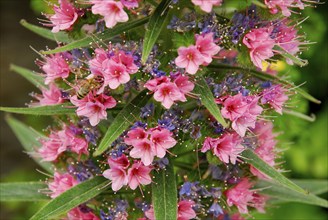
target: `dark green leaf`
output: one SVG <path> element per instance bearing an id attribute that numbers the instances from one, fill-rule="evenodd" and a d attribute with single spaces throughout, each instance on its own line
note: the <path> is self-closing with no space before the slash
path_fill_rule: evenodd
<path id="1" fill-rule="evenodd" d="M 106 190 L 106 186 L 110 181 L 102 177 L 95 177 L 91 179 L 81 183 L 71 188 L 52 200 L 39 210 L 35 215 L 31 217 L 31 220 L 35 220 L 53 218 L 68 211 L 81 204 L 93 198 L 98 195 L 102 192 Z"/>
<path id="2" fill-rule="evenodd" d="M 54 33 L 49 29 L 41 27 L 31 24 L 24 20 L 21 20 L 20 22 L 22 26 L 23 26 L 33 32 L 47 39 L 49 39 L 55 41 L 66 43 L 69 43 L 70 41 L 70 40 L 67 34 L 63 32 Z"/>
<path id="3" fill-rule="evenodd" d="M 47 87 L 44 83 L 44 78 L 40 75 L 37 74 L 32 71 L 22 67 L 11 64 L 10 66 L 10 70 L 15 72 L 22 76 L 29 81 L 34 85 L 39 88 L 40 87 L 46 88 Z"/>
<path id="4" fill-rule="evenodd" d="M 154 211 L 156 219 L 164 220 L 168 220 L 177 219 L 177 192 L 176 179 L 173 167 L 173 163 L 171 160 L 170 163 L 165 169 L 159 171 L 153 170 L 154 183 L 152 183 L 152 202 L 154 207 Z"/>
<path id="5" fill-rule="evenodd" d="M 299 193 L 295 191 L 288 188 L 284 187 L 279 184 L 274 183 L 266 181 L 260 181 L 256 186 L 256 188 L 259 188 L 261 193 L 264 194 L 268 195 L 273 198 L 276 198 L 283 201 L 290 202 L 296 202 L 308 204 L 315 205 L 327 208 L 328 206 L 328 201 L 321 198 L 311 193 L 305 194 Z M 327 187 L 328 183 L 326 180 L 324 184 L 323 182 L 319 182 L 319 183 L 315 180 L 312 182 L 308 180 L 307 179 L 306 185 L 304 183 L 304 187 L 309 188 L 305 186 L 307 185 L 312 185 L 310 190 L 314 189 L 314 193 L 319 191 L 322 192 L 327 192 Z M 317 189 L 313 188 L 317 187 Z M 302 182 L 297 182 L 300 183 Z"/>
<path id="6" fill-rule="evenodd" d="M 280 185 L 285 187 L 291 191 L 293 191 L 302 195 L 306 195 L 309 193 L 288 179 L 279 172 L 262 160 L 254 151 L 250 149 L 247 149 L 243 151 L 241 155 L 245 158 L 245 161 L 269 177 Z"/>
<path id="7" fill-rule="evenodd" d="M 9 116 L 5 118 L 8 124 L 11 128 L 22 145 L 27 153 L 34 152 L 35 152 L 35 148 L 42 146 L 38 140 L 44 136 L 23 123 L 19 121 L 12 117 Z M 47 162 L 41 162 L 41 159 L 36 157 L 31 154 L 31 155 L 35 162 L 41 166 L 42 168 L 50 173 L 54 172 L 53 171 L 51 163 Z"/>
<path id="8" fill-rule="evenodd" d="M 46 195 L 41 193 L 39 190 L 46 189 L 47 187 L 48 186 L 44 183 L 38 182 L 14 182 L 10 183 L 0 183 L 0 200 L 1 202 L 14 201 L 36 201 L 49 200 L 50 198 Z"/>
<path id="9" fill-rule="evenodd" d="M 258 78 L 263 80 L 267 80 L 271 81 L 284 85 L 289 86 L 287 87 L 292 88 L 299 94 L 310 101 L 315 102 L 313 103 L 319 104 L 322 102 L 321 101 L 315 98 L 303 90 L 298 87 L 295 88 L 295 85 L 294 85 L 289 82 L 272 75 L 270 75 L 266 73 L 252 69 L 246 69 L 238 66 L 234 66 L 222 64 L 213 64 L 207 67 L 209 68 L 209 69 L 214 71 L 221 70 L 237 70 L 244 71 Z"/>
<path id="10" fill-rule="evenodd" d="M 151 96 L 147 95 L 145 90 L 141 92 L 135 98 L 120 111 L 108 129 L 100 143 L 98 149 L 94 152 L 94 156 L 98 156 L 99 155 L 109 148 L 112 143 L 113 142 L 130 126 L 131 126 L 133 122 L 139 119 L 140 115 L 140 109 L 146 104 L 150 97 Z"/>
<path id="11" fill-rule="evenodd" d="M 171 1 L 172 0 L 162 0 L 150 18 L 145 34 L 144 41 L 143 41 L 142 62 L 144 63 L 146 62 L 151 51 L 156 41 L 160 34 L 163 27 L 164 27 L 165 21 L 167 17 L 169 9 L 169 5 Z"/>
<path id="12" fill-rule="evenodd" d="M 207 109 L 223 127 L 227 127 L 227 123 L 225 121 L 222 116 L 219 108 L 217 104 L 215 103 L 214 98 L 214 97 L 204 78 L 202 77 L 200 77 L 195 84 L 194 92 L 198 95 L 199 95 L 199 98 L 202 103 Z"/>
<path id="13" fill-rule="evenodd" d="M 71 114 L 75 114 L 75 106 L 73 106 L 69 104 L 61 104 L 57 105 L 42 106 L 34 107 L 30 107 L 26 108 L 18 107 L 0 107 L 0 110 L 3 111 L 13 113 L 21 114 L 38 115 L 49 115 L 47 116 L 54 115 Z"/>
<path id="14" fill-rule="evenodd" d="M 61 47 L 59 47 L 55 49 L 47 51 L 42 51 L 43 54 L 50 54 L 67 51 L 78 48 L 86 47 L 89 46 L 95 42 L 100 40 L 103 41 L 108 40 L 116 36 L 132 29 L 140 26 L 148 22 L 149 18 L 150 17 L 146 17 L 141 19 L 132 21 L 122 24 L 118 25 L 112 29 L 108 29 L 101 33 L 86 37 L 80 40 L 75 41 Z"/>

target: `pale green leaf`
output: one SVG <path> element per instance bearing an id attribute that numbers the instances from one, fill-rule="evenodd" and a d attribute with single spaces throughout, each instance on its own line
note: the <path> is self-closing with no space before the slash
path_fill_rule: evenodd
<path id="1" fill-rule="evenodd" d="M 108 180 L 102 177 L 95 177 L 91 179 L 81 183 L 69 189 L 57 197 L 52 200 L 39 210 L 36 214 L 31 217 L 31 220 L 35 220 L 53 218 L 57 216 L 67 212 L 77 206 L 93 198 L 101 193 L 106 190 L 106 185 L 110 184 Z"/>
<path id="2" fill-rule="evenodd" d="M 143 45 L 142 57 L 141 59 L 144 64 L 147 60 L 149 55 L 156 41 L 159 36 L 167 18 L 168 13 L 169 9 L 169 5 L 171 2 L 171 0 L 162 0 L 160 4 L 157 7 L 154 12 L 151 16 L 149 20 L 148 26 L 147 26 L 144 38 Z"/>
<path id="3" fill-rule="evenodd" d="M 154 170 L 153 175 L 152 192 L 152 201 L 154 209 L 154 212 L 156 219 L 164 220 L 168 220 L 177 219 L 177 193 L 176 178 L 173 167 L 173 163 L 174 162 L 170 161 L 169 165 L 164 169 L 158 171 Z"/>
<path id="4" fill-rule="evenodd" d="M 44 194 L 39 191 L 47 188 L 47 184 L 40 182 L 11 182 L 9 183 L 0 183 L 0 200 L 1 202 L 22 201 L 39 201 L 50 200 L 49 196 L 48 196 Z"/>
<path id="5" fill-rule="evenodd" d="M 314 179 L 292 179 L 293 182 L 301 187 L 306 190 L 312 193 L 317 195 L 328 192 L 328 180 Z"/>
<path id="6" fill-rule="evenodd" d="M 300 112 L 298 112 L 288 109 L 283 109 L 283 113 L 286 114 L 294 116 L 310 122 L 314 122 L 316 118 L 314 114 L 312 114 L 309 116 L 304 114 Z"/>
<path id="7" fill-rule="evenodd" d="M 72 50 L 78 48 L 87 47 L 96 42 L 100 40 L 103 41 L 108 40 L 116 36 L 132 29 L 140 26 L 143 25 L 148 22 L 149 18 L 150 17 L 146 17 L 138 20 L 135 20 L 121 24 L 118 25 L 111 29 L 108 29 L 101 33 L 95 34 L 96 35 L 91 35 L 82 39 L 75 41 L 63 46 L 59 47 L 55 49 L 46 51 L 42 51 L 43 54 L 50 54 L 67 51 Z"/>
<path id="8" fill-rule="evenodd" d="M 223 64 L 213 64 L 209 66 L 208 65 L 208 69 L 215 71 L 224 70 L 238 70 L 243 71 L 250 74 L 259 79 L 273 81 L 273 82 L 288 86 L 289 88 L 293 88 L 294 91 L 310 101 L 314 102 L 314 103 L 319 104 L 322 102 L 298 87 L 295 88 L 295 85 L 294 85 L 289 82 L 272 75 L 270 75 L 266 73 L 252 69 L 246 69 L 238 66 L 234 66 Z"/>
<path id="9" fill-rule="evenodd" d="M 272 178 L 272 180 L 285 187 L 291 191 L 304 195 L 308 194 L 309 193 L 288 179 L 279 172 L 262 160 L 254 151 L 250 149 L 245 149 L 241 154 L 246 162 L 250 164 L 257 169 L 267 176 L 271 178 Z"/>
<path id="10" fill-rule="evenodd" d="M 109 148 L 112 143 L 130 126 L 132 125 L 132 123 L 139 119 L 140 115 L 140 109 L 146 104 L 150 97 L 151 96 L 147 95 L 145 90 L 141 92 L 135 97 L 135 98 L 120 111 L 109 127 L 107 131 L 101 141 L 98 148 L 97 149 L 94 153 L 94 157 L 99 155 Z"/>
<path id="11" fill-rule="evenodd" d="M 41 162 L 41 158 L 36 157 L 33 153 L 35 152 L 36 148 L 40 147 L 42 145 L 41 144 L 38 140 L 44 136 L 26 125 L 23 123 L 12 117 L 9 116 L 5 118 L 7 122 L 10 127 L 15 134 L 19 141 L 20 142 L 27 153 L 32 153 L 31 156 L 35 162 L 41 166 L 42 168 L 50 173 L 53 173 L 53 171 L 51 163 L 47 162 Z"/>
<path id="12" fill-rule="evenodd" d="M 289 53 L 283 48 L 277 45 L 272 49 L 279 51 L 282 56 L 288 60 L 290 60 L 297 65 L 301 67 L 306 66 L 308 64 L 308 60 L 304 60 Z"/>
<path id="13" fill-rule="evenodd" d="M 227 127 L 227 124 L 223 118 L 221 114 L 221 112 L 218 106 L 215 102 L 214 100 L 215 100 L 213 95 L 204 78 L 203 77 L 199 77 L 199 78 L 195 84 L 195 87 L 193 91 L 195 93 L 198 95 L 201 102 L 207 109 L 223 127 Z"/>
<path id="14" fill-rule="evenodd" d="M 32 107 L 25 107 L 27 108 L 21 107 L 0 107 L 0 111 L 4 111 L 7 112 L 20 114 L 37 115 L 42 115 L 46 116 L 57 115 L 75 114 L 75 106 L 68 104 L 61 104 L 57 105 L 42 106 Z"/>
<path id="15" fill-rule="evenodd" d="M 23 26 L 33 32 L 47 39 L 59 42 L 68 43 L 71 41 L 68 36 L 65 32 L 61 32 L 55 33 L 51 32 L 51 30 L 46 28 L 40 27 L 29 23 L 25 20 L 21 20 L 20 23 Z"/>
<path id="16" fill-rule="evenodd" d="M 30 70 L 13 64 L 10 65 L 10 70 L 15 72 L 22 76 L 29 81 L 34 85 L 39 88 L 40 87 L 44 88 L 48 87 L 44 84 L 44 77 L 41 77 L 43 76 L 37 74 Z"/>

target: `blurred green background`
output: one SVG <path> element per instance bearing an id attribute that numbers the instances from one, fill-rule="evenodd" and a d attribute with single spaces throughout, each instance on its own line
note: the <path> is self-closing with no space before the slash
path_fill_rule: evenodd
<path id="1" fill-rule="evenodd" d="M 302 58 L 308 58 L 310 64 L 304 68 L 290 67 L 285 67 L 283 71 L 289 75 L 298 84 L 306 82 L 303 88 L 322 101 L 321 105 L 312 104 L 300 99 L 290 100 L 290 105 L 294 107 L 294 111 L 301 111 L 307 114 L 315 113 L 317 118 L 314 123 L 307 122 L 292 116 L 285 116 L 274 118 L 277 130 L 283 131 L 279 137 L 280 141 L 280 147 L 286 149 L 281 160 L 285 162 L 282 166 L 286 171 L 286 175 L 292 178 L 307 179 L 328 179 L 328 89 L 328 41 L 327 23 L 328 19 L 328 3 L 315 9 L 309 7 L 303 12 L 304 17 L 310 16 L 301 26 L 308 40 L 318 43 L 311 45 L 309 49 L 303 53 Z M 9 64 L 13 63 L 34 70 L 39 70 L 33 61 L 39 56 L 29 48 L 30 45 L 38 51 L 48 46 L 52 48 L 56 46 L 53 42 L 47 41 L 37 36 L 20 26 L 19 21 L 23 19 L 35 24 L 39 23 L 38 18 L 43 18 L 38 11 L 39 2 L 46 3 L 42 0 L 26 0 L 0 0 L 0 14 L 1 18 L 0 31 L 1 35 L 0 44 L 1 60 L 0 69 L 1 79 L 0 86 L 1 91 L 0 96 L 1 106 L 22 106 L 31 100 L 29 93 L 39 91 L 17 74 L 9 71 Z M 19 143 L 4 121 L 5 114 L 0 111 L 0 129 L 1 140 L 0 163 L 1 181 L 33 181 L 46 178 L 36 171 L 37 167 L 23 150 Z M 327 210 L 312 206 L 289 203 L 291 204 L 270 207 L 265 215 L 261 214 L 254 216 L 259 219 L 328 219 Z M 0 219 L 26 219 L 34 213 L 42 204 L 38 203 L 1 203 Z M 22 117 L 14 115 L 18 118 L 38 129 L 46 128 L 46 118 Z"/>

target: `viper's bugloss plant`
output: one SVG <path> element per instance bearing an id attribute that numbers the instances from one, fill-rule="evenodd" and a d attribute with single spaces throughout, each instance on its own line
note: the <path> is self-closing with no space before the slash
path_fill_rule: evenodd
<path id="1" fill-rule="evenodd" d="M 290 0 L 286 1 L 156 0 L 89 0 L 81 1 L 59 0 L 57 4 L 51 5 L 54 13 L 44 14 L 43 27 L 35 26 L 24 21 L 23 25 L 37 34 L 57 42 L 58 48 L 39 51 L 40 58 L 35 61 L 41 70 L 37 73 L 13 65 L 14 70 L 36 85 L 40 90 L 39 94 L 32 94 L 33 99 L 27 108 L 1 107 L 3 111 L 22 114 L 47 115 L 53 118 L 53 122 L 45 131 L 37 131 L 9 116 L 7 121 L 30 155 L 42 166 L 47 177 L 43 182 L 13 184 L 1 183 L 2 200 L 50 200 L 31 219 L 65 218 L 73 220 L 78 219 L 155 219 L 159 220 L 216 219 L 242 219 L 251 217 L 254 212 L 264 212 L 271 200 L 295 201 L 327 207 L 327 201 L 313 194 L 282 175 L 281 145 L 277 141 L 280 131 L 275 129 L 271 119 L 285 113 L 311 120 L 309 116 L 303 115 L 289 104 L 296 94 L 315 103 L 321 102 L 297 86 L 286 80 L 288 73 L 282 76 L 274 67 L 276 63 L 304 66 L 308 63 L 298 55 L 310 44 L 299 29 L 303 19 L 299 12 L 305 7 L 317 4 L 313 1 Z"/>

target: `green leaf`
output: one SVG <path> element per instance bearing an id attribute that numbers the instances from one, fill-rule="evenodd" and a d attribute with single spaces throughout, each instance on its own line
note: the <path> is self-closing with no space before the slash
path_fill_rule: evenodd
<path id="1" fill-rule="evenodd" d="M 33 32 L 47 39 L 51 40 L 65 43 L 69 43 L 71 41 L 68 36 L 65 32 L 61 32 L 55 33 L 51 32 L 51 30 L 46 28 L 40 27 L 29 23 L 25 20 L 21 20 L 20 23 L 23 26 Z"/>
<path id="2" fill-rule="evenodd" d="M 5 118 L 7 122 L 10 127 L 15 134 L 19 141 L 22 145 L 27 153 L 31 152 L 35 152 L 35 148 L 41 146 L 41 144 L 38 140 L 44 136 L 21 122 L 12 117 L 9 116 Z M 50 173 L 53 173 L 53 171 L 51 163 L 47 162 L 41 162 L 41 159 L 36 157 L 31 154 L 34 161 L 42 167 L 42 168 Z"/>
<path id="3" fill-rule="evenodd" d="M 134 20 L 123 24 L 118 25 L 114 28 L 105 30 L 104 32 L 89 36 L 84 38 L 80 40 L 75 41 L 63 46 L 59 47 L 55 49 L 46 51 L 42 51 L 43 54 L 50 54 L 67 51 L 70 50 L 89 46 L 100 39 L 102 40 L 100 41 L 108 40 L 120 34 L 142 25 L 148 22 L 149 18 L 150 17 L 146 17 L 138 20 Z"/>
<path id="4" fill-rule="evenodd" d="M 312 194 L 313 193 L 305 194 L 299 193 L 288 188 L 282 186 L 278 184 L 267 181 L 259 181 L 259 182 L 256 186 L 256 188 L 260 188 L 260 190 L 261 194 L 265 194 L 268 195 L 273 198 L 276 198 L 283 201 L 290 202 L 296 202 L 308 204 L 315 205 L 327 208 L 328 206 L 328 201 Z M 327 192 L 327 188 L 328 182 L 324 181 L 325 183 L 321 182 L 317 182 L 315 179 L 312 183 L 312 181 L 307 180 L 306 184 L 308 185 L 312 185 L 310 189 L 314 189 L 315 187 L 321 188 L 322 186 L 321 192 Z M 321 190 L 317 189 L 316 189 L 312 192 L 318 191 L 317 192 Z"/>
<path id="5" fill-rule="evenodd" d="M 15 72 L 22 76 L 29 81 L 34 85 L 39 88 L 40 87 L 46 88 L 47 87 L 44 83 L 44 78 L 40 75 L 39 75 L 28 69 L 12 64 L 10 66 L 10 70 Z"/>
<path id="6" fill-rule="evenodd" d="M 279 46 L 276 45 L 273 49 L 281 52 L 281 55 L 285 58 L 290 60 L 297 65 L 301 67 L 306 66 L 308 64 L 308 60 L 303 60 L 289 53 L 283 48 Z"/>
<path id="7" fill-rule="evenodd" d="M 173 167 L 173 163 L 174 162 L 170 161 L 169 165 L 164 169 L 158 171 L 154 170 L 153 173 L 153 179 L 154 183 L 152 183 L 152 201 L 154 209 L 155 218 L 162 220 L 168 220 L 177 219 L 177 193 L 176 178 Z"/>
<path id="8" fill-rule="evenodd" d="M 245 149 L 241 154 L 244 158 L 245 161 L 269 177 L 273 179 L 272 180 L 285 187 L 291 191 L 293 191 L 302 195 L 306 195 L 309 193 L 288 179 L 279 172 L 262 160 L 254 151 L 250 149 Z"/>
<path id="9" fill-rule="evenodd" d="M 317 195 L 328 192 L 328 180 L 313 179 L 292 179 L 292 181 L 296 184 L 300 186 L 304 189 L 312 193 Z"/>
<path id="10" fill-rule="evenodd" d="M 143 44 L 142 57 L 141 59 L 144 64 L 147 60 L 149 55 L 156 41 L 159 36 L 167 18 L 168 17 L 169 5 L 171 2 L 171 0 L 162 0 L 150 18 L 145 34 Z"/>
<path id="11" fill-rule="evenodd" d="M 47 188 L 47 186 L 45 183 L 37 182 L 12 182 L 8 183 L 0 183 L 0 201 L 2 202 L 15 201 L 39 201 L 48 200 L 50 199 L 47 195 L 43 194 L 38 190 L 41 190 Z"/>
<path id="12" fill-rule="evenodd" d="M 75 106 L 68 104 L 61 104 L 57 105 L 42 106 L 34 107 L 30 107 L 26 108 L 22 107 L 0 107 L 0 111 L 3 111 L 13 113 L 21 114 L 38 115 L 50 116 L 53 115 L 73 114 L 75 114 Z"/>
<path id="13" fill-rule="evenodd" d="M 295 88 L 295 85 L 294 85 L 289 82 L 272 75 L 270 75 L 266 73 L 252 69 L 246 69 L 242 67 L 236 66 L 227 65 L 223 64 L 212 64 L 208 66 L 208 69 L 215 71 L 220 70 L 238 70 L 245 71 L 250 74 L 260 79 L 265 80 L 269 80 L 280 84 L 285 85 L 293 89 L 294 90 L 299 94 L 310 101 L 315 102 L 313 103 L 319 104 L 322 102 L 321 101 L 315 98 L 303 90 L 298 87 Z"/>
<path id="14" fill-rule="evenodd" d="M 131 126 L 133 122 L 139 119 L 140 115 L 140 108 L 144 106 L 150 98 L 150 95 L 147 95 L 147 93 L 145 89 L 144 91 L 140 92 L 135 98 L 120 111 L 109 127 L 103 138 L 100 143 L 98 149 L 94 152 L 94 156 L 98 156 L 99 155 L 109 148 L 112 143 L 113 142 L 130 126 Z"/>
<path id="15" fill-rule="evenodd" d="M 314 114 L 312 114 L 309 116 L 304 114 L 300 112 L 298 112 L 291 110 L 287 109 L 283 109 L 283 113 L 286 114 L 294 116 L 310 122 L 314 122 L 316 118 Z"/>
<path id="16" fill-rule="evenodd" d="M 222 116 L 219 108 L 217 104 L 215 103 L 214 98 L 214 97 L 204 78 L 202 77 L 201 76 L 195 84 L 194 92 L 199 95 L 199 98 L 201 102 L 215 118 L 223 127 L 227 127 L 227 123 L 225 121 Z"/>
<path id="17" fill-rule="evenodd" d="M 35 220 L 53 218 L 61 214 L 65 213 L 75 207 L 93 198 L 101 193 L 106 190 L 106 186 L 110 181 L 102 177 L 95 177 L 91 179 L 81 183 L 71 188 L 52 200 L 39 210 L 35 215 L 31 217 L 31 220 Z"/>

